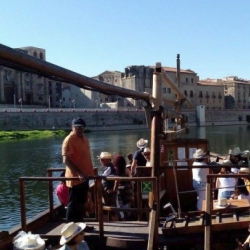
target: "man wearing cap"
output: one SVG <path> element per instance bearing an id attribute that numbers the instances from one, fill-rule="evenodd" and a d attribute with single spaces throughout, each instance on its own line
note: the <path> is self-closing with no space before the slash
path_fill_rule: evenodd
<path id="1" fill-rule="evenodd" d="M 88 140 L 83 133 L 86 125 L 82 118 L 77 118 L 72 120 L 72 130 L 68 136 L 64 140 L 62 145 L 62 149 L 63 163 L 65 163 L 66 167 L 65 177 L 78 177 L 78 179 L 72 180 L 67 180 L 66 183 L 69 189 L 69 200 L 67 208 L 66 219 L 67 222 L 81 222 L 83 219 L 84 210 L 84 205 L 87 200 L 87 195 L 89 188 L 88 176 L 92 176 L 94 175 L 89 143 Z"/>
<path id="2" fill-rule="evenodd" d="M 149 141 L 142 138 L 136 143 L 136 144 L 139 149 L 140 150 L 135 151 L 135 152 L 133 156 L 133 160 L 131 166 L 131 172 L 134 176 L 135 175 L 135 171 L 137 166 L 146 166 L 146 164 L 147 160 L 145 158 L 142 153 L 145 147 L 147 147 L 148 142 Z"/>

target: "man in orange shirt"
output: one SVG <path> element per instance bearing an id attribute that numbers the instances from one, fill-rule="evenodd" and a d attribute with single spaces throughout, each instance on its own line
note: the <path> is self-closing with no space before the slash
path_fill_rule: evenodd
<path id="1" fill-rule="evenodd" d="M 65 177 L 78 177 L 78 179 L 72 180 L 67 180 L 66 184 L 69 189 L 69 202 L 68 202 L 66 218 L 67 222 L 81 222 L 83 219 L 84 210 L 83 212 L 84 205 L 87 200 L 87 195 L 89 188 L 89 184 L 88 177 L 94 175 L 93 170 L 92 160 L 91 159 L 90 148 L 88 140 L 83 133 L 86 125 L 83 119 L 77 118 L 72 120 L 72 130 L 70 134 L 64 139 L 62 146 L 62 150 L 63 162 L 66 166 L 66 170 Z"/>

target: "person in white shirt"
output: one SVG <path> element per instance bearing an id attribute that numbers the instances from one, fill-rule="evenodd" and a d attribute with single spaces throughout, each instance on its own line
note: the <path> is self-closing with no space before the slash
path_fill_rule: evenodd
<path id="1" fill-rule="evenodd" d="M 147 147 L 145 148 L 144 149 L 142 153 L 145 158 L 147 162 L 146 161 L 146 166 L 149 167 L 151 166 L 150 161 L 150 153 L 151 153 L 149 148 Z"/>
<path id="2" fill-rule="evenodd" d="M 233 194 L 235 189 L 235 184 L 236 180 L 235 178 L 231 178 L 221 177 L 216 179 L 216 188 L 219 188 L 218 193 L 218 200 L 222 198 L 224 198 L 229 199 L 232 194 Z M 232 165 L 231 161 L 229 160 L 223 160 L 222 165 L 226 166 L 224 167 L 222 167 L 220 173 L 218 174 L 229 174 L 231 173 L 230 169 L 230 165 Z"/>
<path id="3" fill-rule="evenodd" d="M 209 169 L 207 168 L 192 168 L 193 182 L 193 186 L 196 191 L 197 191 L 197 208 L 198 210 L 202 210 L 202 201 L 205 200 L 205 194 L 206 182 L 206 178 L 209 173 Z M 193 164 L 193 166 L 200 167 L 198 166 L 203 166 L 207 165 L 204 161 L 206 157 L 204 153 L 203 149 L 197 149 L 193 155 L 193 158 L 195 158 L 195 160 Z"/>

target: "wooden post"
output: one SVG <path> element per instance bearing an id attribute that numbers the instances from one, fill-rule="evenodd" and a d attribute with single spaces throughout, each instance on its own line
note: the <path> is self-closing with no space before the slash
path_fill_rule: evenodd
<path id="1" fill-rule="evenodd" d="M 19 179 L 20 191 L 20 199 L 21 215 L 21 227 L 23 231 L 26 231 L 27 227 L 26 222 L 26 212 L 25 199 L 25 195 L 24 180 L 23 181 L 20 177 Z"/>
<path id="2" fill-rule="evenodd" d="M 162 104 L 162 78 L 161 63 L 156 63 L 155 70 L 153 76 L 153 88 L 152 86 L 153 106 L 154 110 L 153 113 L 153 117 L 151 125 L 151 156 L 150 160 L 152 168 L 152 177 L 156 177 L 157 179 L 154 183 L 154 195 L 149 194 L 149 205 L 152 209 L 154 201 L 159 205 L 159 186 L 158 177 L 159 179 L 160 154 L 159 135 L 162 131 L 161 126 L 161 113 L 160 108 Z M 157 208 L 154 225 L 154 245 L 153 249 L 155 249 L 158 243 L 158 231 L 159 221 L 158 223 L 159 206 Z"/>
<path id="3" fill-rule="evenodd" d="M 210 250 L 211 236 L 211 185 L 209 180 L 206 185 L 206 200 L 205 213 L 206 217 L 205 221 L 204 244 L 204 250 Z"/>
<path id="4" fill-rule="evenodd" d="M 104 228 L 103 217 L 103 213 L 102 196 L 102 186 L 101 179 L 96 179 L 96 180 L 95 184 L 96 182 L 97 198 L 98 212 L 98 216 L 97 218 L 99 222 L 99 241 L 101 247 L 103 245 L 104 233 Z"/>
<path id="5" fill-rule="evenodd" d="M 155 243 L 154 239 L 155 233 L 155 223 L 157 220 L 157 205 L 158 204 L 154 203 L 152 209 L 150 213 L 149 228 L 149 236 L 147 250 L 158 249 L 154 247 Z"/>
<path id="6" fill-rule="evenodd" d="M 53 183 L 50 179 L 48 182 L 49 196 L 49 203 L 50 219 L 54 218 L 53 217 L 53 210 L 54 206 L 53 201 Z M 52 171 L 48 171 L 48 177 L 52 177 Z"/>

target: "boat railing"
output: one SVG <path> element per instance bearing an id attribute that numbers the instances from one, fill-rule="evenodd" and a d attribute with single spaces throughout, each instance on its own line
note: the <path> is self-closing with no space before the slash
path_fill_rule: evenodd
<path id="1" fill-rule="evenodd" d="M 114 211 L 118 212 L 123 211 L 140 213 L 144 212 L 148 212 L 152 211 L 153 204 L 157 204 L 158 191 L 157 186 L 157 177 L 109 177 L 97 176 L 93 176 L 88 178 L 94 181 L 95 185 L 94 192 L 96 199 L 95 201 L 96 219 L 99 223 L 99 237 L 102 242 L 104 235 L 104 223 L 103 210 L 110 211 Z M 148 194 L 152 196 L 152 204 L 150 204 L 150 208 L 144 208 L 140 207 L 134 208 L 120 208 L 108 206 L 104 206 L 102 201 L 103 193 L 102 183 L 102 179 L 106 179 L 108 181 L 116 181 L 116 180 L 120 181 L 143 182 L 152 182 L 152 191 Z M 66 177 L 53 177 L 50 176 L 46 177 L 19 177 L 20 191 L 21 218 L 21 229 L 26 232 L 28 228 L 26 217 L 26 212 L 25 189 L 25 183 L 29 181 L 42 181 L 48 182 L 49 186 L 49 215 L 50 221 L 53 221 L 55 218 L 53 196 L 53 182 L 56 181 L 71 180 L 78 179 L 78 177 L 74 177 L 70 178 Z M 154 231 L 158 226 L 158 219 L 154 223 Z M 60 171 L 63 169 L 55 169 L 55 171 Z M 49 172 L 52 174 L 52 170 Z"/>

